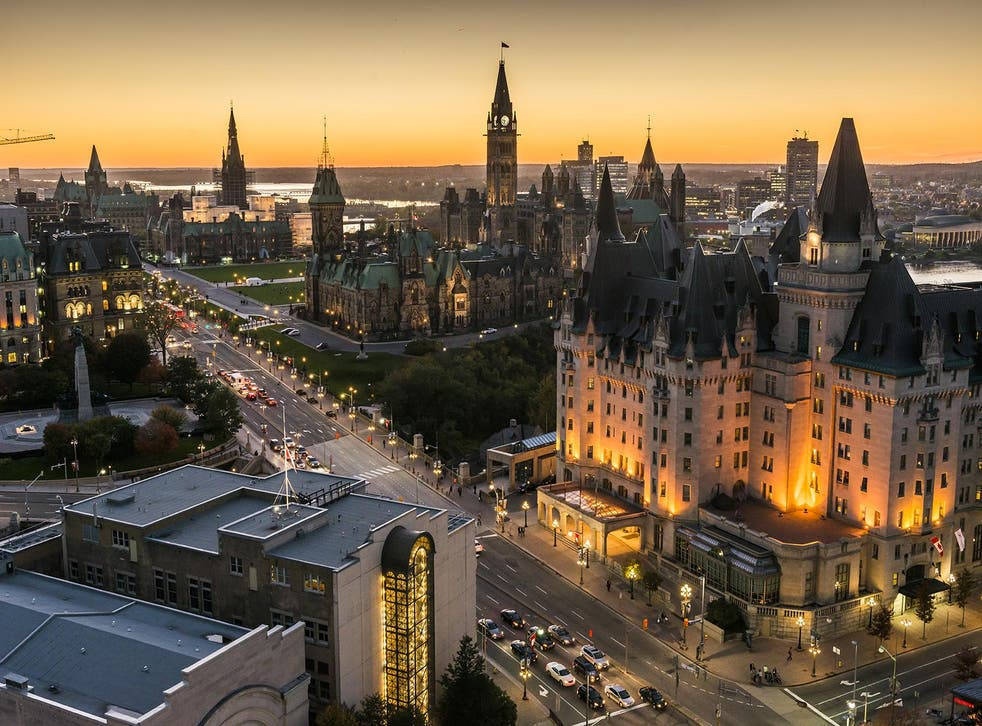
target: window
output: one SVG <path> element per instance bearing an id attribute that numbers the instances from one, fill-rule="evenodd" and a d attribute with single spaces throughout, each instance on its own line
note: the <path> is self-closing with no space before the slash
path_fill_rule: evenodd
<path id="1" fill-rule="evenodd" d="M 85 569 L 85 579 L 86 583 L 94 586 L 101 587 L 104 585 L 103 568 L 86 562 Z"/>
<path id="2" fill-rule="evenodd" d="M 82 539 L 85 541 L 98 543 L 100 539 L 99 534 L 100 528 L 91 524 L 84 524 L 83 527 Z"/>
<path id="3" fill-rule="evenodd" d="M 691 484 L 683 484 L 682 489 L 682 500 L 685 502 L 689 502 L 691 498 Z"/>
<path id="4" fill-rule="evenodd" d="M 879 547 L 877 543 L 873 543 L 871 550 L 871 558 L 874 560 L 878 560 L 879 554 Z"/>
<path id="5" fill-rule="evenodd" d="M 326 579 L 314 573 L 306 573 L 304 580 L 304 591 L 323 595 L 326 591 Z"/>
<path id="6" fill-rule="evenodd" d="M 78 561 L 74 560 L 70 560 L 69 564 L 69 568 L 70 578 L 75 579 L 79 579 L 79 565 Z"/>
<path id="7" fill-rule="evenodd" d="M 801 316 L 797 320 L 796 352 L 803 355 L 808 355 L 810 350 L 810 323 L 809 318 L 805 316 Z"/>
<path id="8" fill-rule="evenodd" d="M 165 575 L 164 571 L 157 568 L 153 568 L 154 586 L 154 598 L 159 602 L 166 602 L 166 596 Z"/>
<path id="9" fill-rule="evenodd" d="M 119 530 L 114 529 L 112 532 L 112 546 L 118 548 L 129 549 L 130 538 L 129 533 Z"/>
<path id="10" fill-rule="evenodd" d="M 243 576 L 243 563 L 241 558 L 233 555 L 229 557 L 229 569 L 231 575 Z"/>
<path id="11" fill-rule="evenodd" d="M 288 586 L 289 584 L 288 572 L 285 566 L 279 566 L 274 563 L 270 567 L 270 571 L 271 583 L 284 586 Z"/>
<path id="12" fill-rule="evenodd" d="M 177 585 L 177 581 L 176 574 L 172 572 L 166 572 L 167 603 L 176 605 L 178 600 Z"/>
<path id="13" fill-rule="evenodd" d="M 137 595 L 136 579 L 135 575 L 131 573 L 119 572 L 117 570 L 115 579 L 117 592 L 132 595 Z"/>

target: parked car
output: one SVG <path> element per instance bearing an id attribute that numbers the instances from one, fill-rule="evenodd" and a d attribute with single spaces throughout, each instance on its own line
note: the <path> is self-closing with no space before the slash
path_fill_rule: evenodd
<path id="1" fill-rule="evenodd" d="M 591 662 L 599 670 L 603 670 L 609 668 L 610 664 L 609 660 L 603 652 L 595 646 L 591 645 L 584 645 L 581 649 L 581 655 Z"/>
<path id="2" fill-rule="evenodd" d="M 504 623 L 515 629 L 522 629 L 526 627 L 526 622 L 522 616 L 513 609 L 503 609 L 500 613 L 501 618 Z"/>
<path id="3" fill-rule="evenodd" d="M 667 702 L 660 692 L 652 686 L 647 686 L 640 688 L 639 693 L 641 700 L 652 705 L 656 710 L 665 710 L 669 706 Z"/>
<path id="4" fill-rule="evenodd" d="M 573 670 L 580 673 L 585 677 L 588 682 L 596 682 L 600 680 L 600 674 L 591 661 L 587 660 L 584 656 L 580 655 L 573 659 Z"/>
<path id="5" fill-rule="evenodd" d="M 294 391 L 297 395 L 302 397 L 306 396 L 307 391 L 303 388 L 298 388 Z"/>
<path id="6" fill-rule="evenodd" d="M 293 327 L 289 327 L 279 331 L 283 334 L 293 337 L 299 336 L 302 332 L 298 329 Z"/>
<path id="7" fill-rule="evenodd" d="M 556 662 L 551 662 L 546 665 L 546 672 L 556 681 L 564 687 L 570 687 L 575 685 L 575 678 L 571 672 L 563 664 Z"/>
<path id="8" fill-rule="evenodd" d="M 484 329 L 480 331 L 482 335 L 492 335 L 498 332 L 499 331 L 495 328 L 491 327 Z"/>
<path id="9" fill-rule="evenodd" d="M 623 708 L 629 708 L 635 704 L 635 700 L 624 687 L 618 684 L 607 684 L 604 689 L 605 696 L 613 701 Z"/>
<path id="10" fill-rule="evenodd" d="M 548 631 L 554 640 L 565 646 L 571 646 L 575 643 L 575 639 L 573 637 L 565 627 L 561 625 L 552 625 L 548 627 Z"/>
<path id="11" fill-rule="evenodd" d="M 603 697 L 597 689 L 582 683 L 577 689 L 577 694 L 580 700 L 587 702 L 591 708 L 599 710 L 604 708 L 604 704 Z"/>
<path id="12" fill-rule="evenodd" d="M 537 659 L 537 654 L 534 649 L 522 640 L 513 640 L 510 645 L 513 654 L 519 661 L 523 660 L 527 660 L 530 665 L 535 663 Z"/>
<path id="13" fill-rule="evenodd" d="M 328 409 L 325 413 L 325 414 L 328 418 L 337 419 L 337 413 L 338 412 L 333 409 Z"/>
<path id="14" fill-rule="evenodd" d="M 479 555 L 484 552 L 484 546 L 479 540 L 475 539 L 475 555 Z"/>
<path id="15" fill-rule="evenodd" d="M 494 640 L 498 640 L 504 638 L 505 634 L 503 630 L 494 621 L 489 618 L 482 618 L 477 621 L 478 631 L 485 634 L 488 637 Z"/>
<path id="16" fill-rule="evenodd" d="M 311 396 L 310 396 L 306 399 L 309 404 L 313 405 L 317 405 L 318 401 L 317 397 Z"/>
<path id="17" fill-rule="evenodd" d="M 328 349 L 328 344 L 325 342 L 320 342 L 322 343 L 318 343 L 315 347 L 316 350 L 321 351 Z"/>

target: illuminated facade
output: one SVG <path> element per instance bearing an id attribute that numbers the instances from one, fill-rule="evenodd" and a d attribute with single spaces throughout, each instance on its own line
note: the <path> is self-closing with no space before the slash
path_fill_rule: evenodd
<path id="1" fill-rule="evenodd" d="M 697 245 L 686 253 L 676 278 L 668 274 L 665 240 L 624 239 L 602 189 L 584 284 L 565 307 L 556 333 L 559 479 L 569 484 L 539 490 L 539 521 L 588 533 L 595 549 L 605 552 L 611 523 L 564 505 L 560 492 L 581 486 L 622 502 L 626 510 L 613 525 L 638 527 L 641 547 L 694 572 L 706 572 L 712 586 L 742 600 L 750 621 L 776 635 L 796 630 L 786 608 L 799 608 L 814 629 L 859 625 L 867 597 L 900 608 L 922 582 L 943 590 L 951 573 L 963 566 L 982 567 L 982 446 L 979 408 L 982 298 L 977 290 L 950 286 L 915 287 L 901 260 L 884 255 L 854 124 L 844 118 L 812 218 L 795 209 L 772 247 L 770 261 L 753 260 L 741 241 L 733 252 L 710 254 Z"/>
<path id="2" fill-rule="evenodd" d="M 19 232 L 0 232 L 0 303 L 3 307 L 0 311 L 0 364 L 9 365 L 37 362 L 41 357 L 40 319 L 38 308 L 38 289 L 33 256 L 27 249 Z"/>

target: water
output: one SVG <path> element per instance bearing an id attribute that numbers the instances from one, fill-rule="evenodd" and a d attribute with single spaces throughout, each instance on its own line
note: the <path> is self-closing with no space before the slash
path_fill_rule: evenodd
<path id="1" fill-rule="evenodd" d="M 249 185 L 249 192 L 264 195 L 274 195 L 304 201 L 310 197 L 312 184 L 267 182 Z M 420 207 L 433 207 L 438 206 L 438 202 L 417 201 L 409 200 L 385 200 L 347 199 L 347 204 L 374 204 L 389 208 L 398 208 L 413 205 Z M 174 192 L 188 190 L 193 183 L 179 185 L 156 185 L 148 181 L 129 181 L 132 187 L 157 192 L 164 196 L 169 196 Z M 210 193 L 217 192 L 218 186 L 212 181 L 198 181 L 193 184 L 197 193 Z"/>
<path id="2" fill-rule="evenodd" d="M 908 270 L 915 284 L 957 284 L 982 283 L 982 264 L 972 261 L 946 261 L 923 265 L 916 265 L 908 264 Z"/>

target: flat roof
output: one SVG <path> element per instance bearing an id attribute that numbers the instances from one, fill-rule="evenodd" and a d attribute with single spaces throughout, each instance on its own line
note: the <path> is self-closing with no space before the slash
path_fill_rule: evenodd
<path id="1" fill-rule="evenodd" d="M 325 509 L 298 504 L 292 504 L 288 507 L 284 504 L 275 506 L 268 506 L 257 512 L 252 513 L 236 521 L 221 527 L 219 532 L 239 535 L 259 539 L 267 539 L 279 533 L 285 529 L 296 526 L 320 514 L 325 514 Z"/>
<path id="2" fill-rule="evenodd" d="M 266 496 L 257 496 L 247 490 L 240 495 L 232 497 L 202 511 L 195 512 L 185 519 L 151 533 L 147 538 L 151 540 L 219 554 L 219 528 L 270 506 L 271 500 Z"/>
<path id="3" fill-rule="evenodd" d="M 17 570 L 0 576 L 0 619 L 5 624 L 0 630 L 0 676 L 7 677 L 13 674 L 26 678 L 37 696 L 101 717 L 113 705 L 142 715 L 164 702 L 163 692 L 182 681 L 182 670 L 248 633 L 247 629 L 35 573 Z"/>
<path id="4" fill-rule="evenodd" d="M 707 506 L 701 507 L 706 511 L 748 529 L 767 534 L 780 541 L 791 544 L 826 543 L 836 542 L 844 538 L 860 537 L 867 533 L 864 529 L 836 519 L 829 518 L 814 510 L 807 513 L 800 511 L 782 513 L 775 509 L 753 500 L 745 500 L 734 510 L 722 510 Z"/>
<path id="5" fill-rule="evenodd" d="M 339 570 L 353 562 L 355 553 L 371 540 L 371 533 L 380 527 L 415 510 L 418 516 L 435 517 L 447 511 L 441 509 L 379 497 L 356 494 L 350 494 L 326 506 L 325 522 L 320 526 L 268 551 L 267 556 L 302 562 L 318 566 Z"/>
<path id="6" fill-rule="evenodd" d="M 64 507 L 66 511 L 90 515 L 97 514 L 101 519 L 144 527 L 232 492 L 251 489 L 274 494 L 281 489 L 284 473 L 280 472 L 264 477 L 253 476 L 193 465 L 186 465 Z M 314 495 L 320 490 L 334 488 L 341 492 L 362 486 L 364 480 L 305 470 L 290 471 L 289 477 L 293 490 L 301 495 Z"/>

